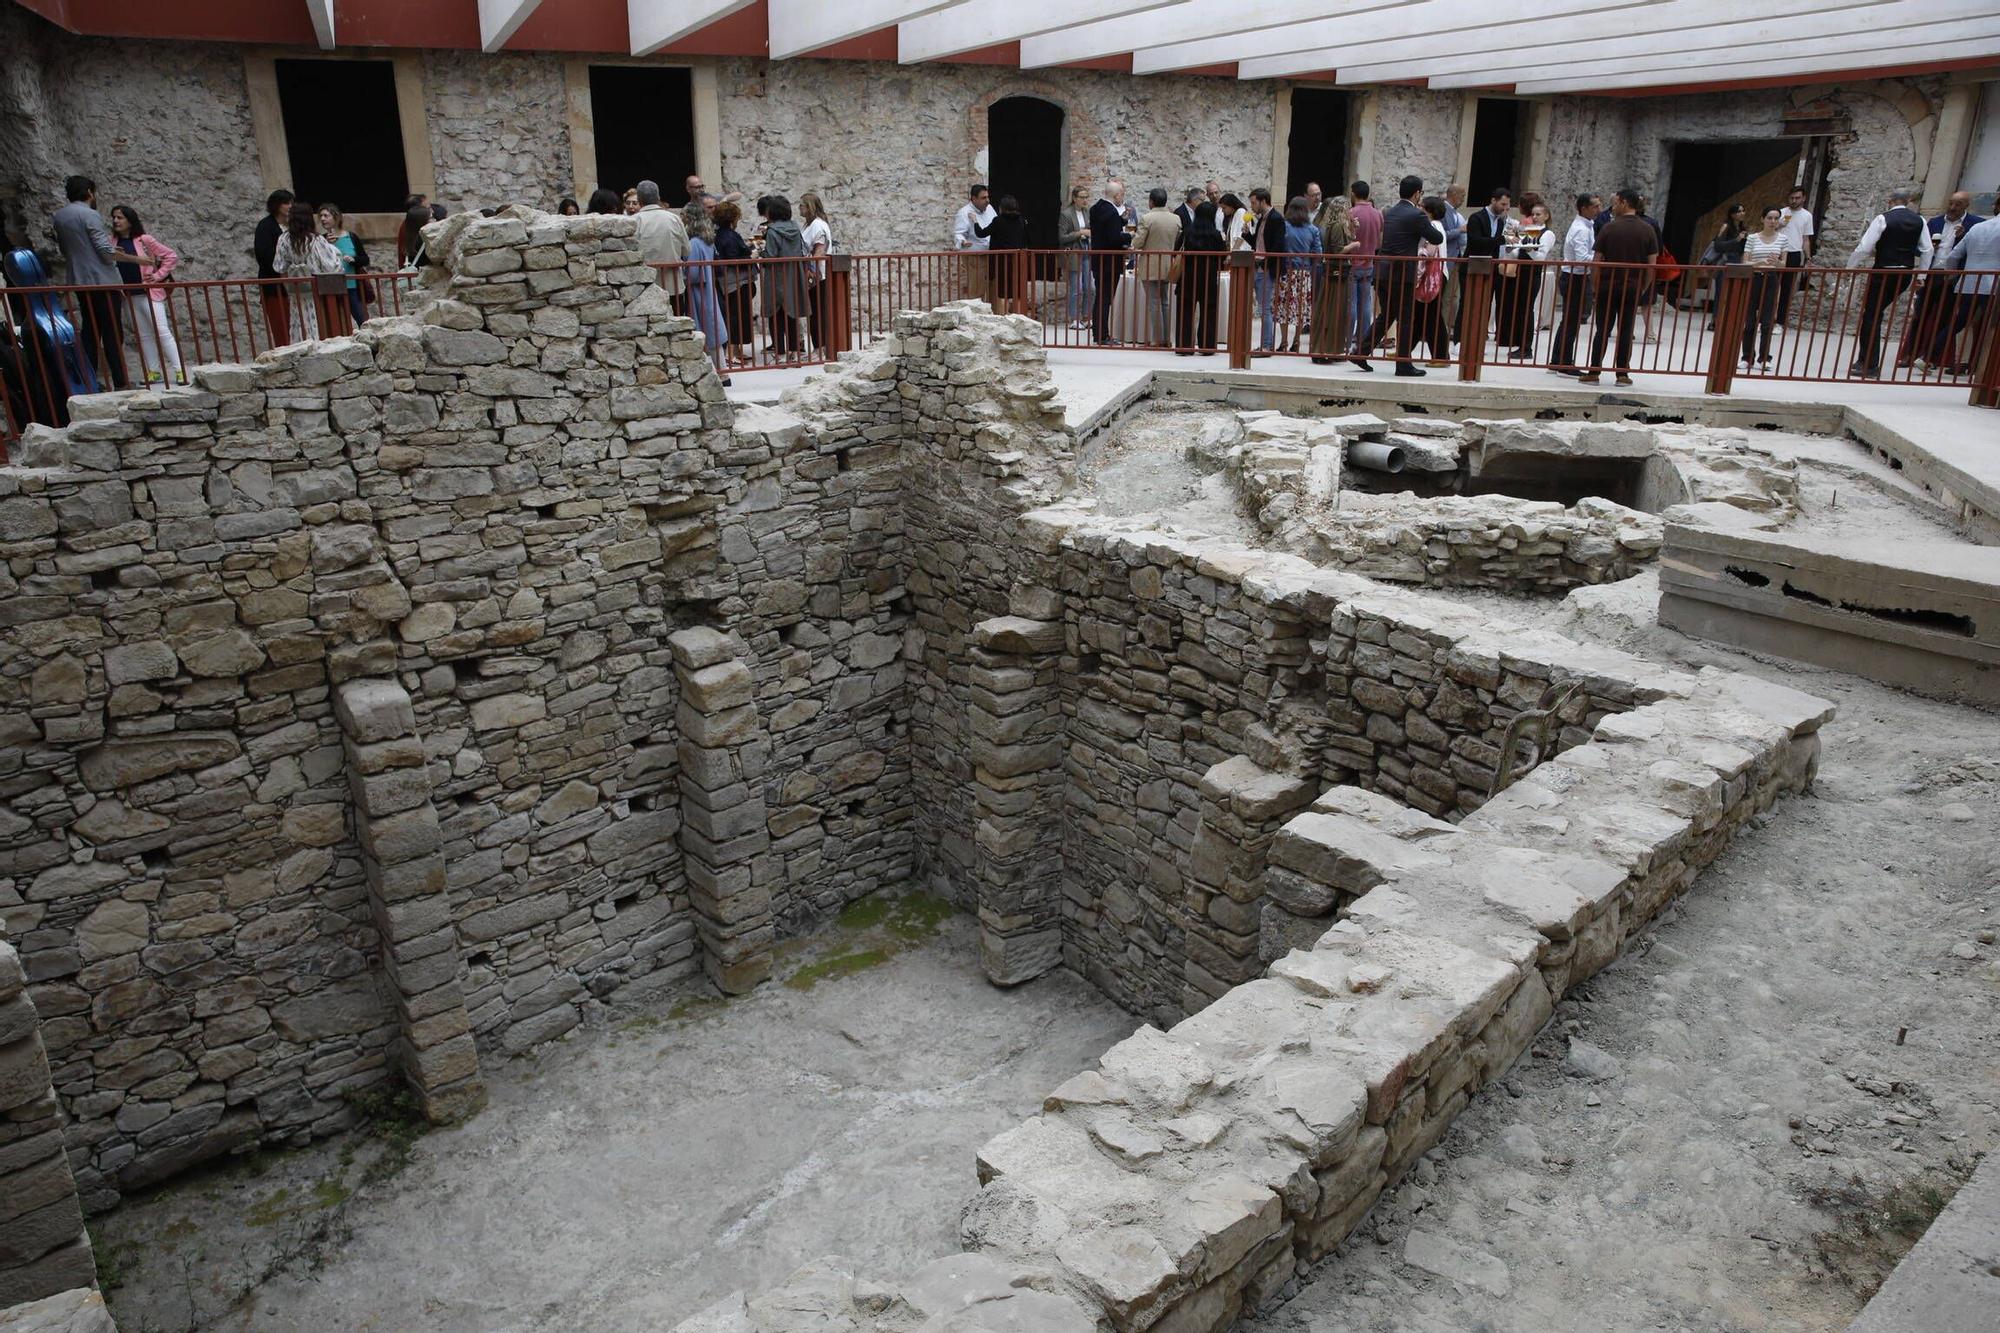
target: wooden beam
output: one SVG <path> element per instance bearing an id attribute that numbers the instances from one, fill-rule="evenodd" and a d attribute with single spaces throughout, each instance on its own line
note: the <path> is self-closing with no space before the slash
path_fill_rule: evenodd
<path id="1" fill-rule="evenodd" d="M 769 0 L 769 55 L 772 60 L 796 57 L 854 38 L 860 37 L 950 7 L 956 0 Z"/>

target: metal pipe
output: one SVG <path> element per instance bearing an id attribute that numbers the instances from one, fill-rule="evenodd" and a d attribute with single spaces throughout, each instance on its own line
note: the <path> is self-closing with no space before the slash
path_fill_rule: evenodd
<path id="1" fill-rule="evenodd" d="M 1406 452 L 1399 446 L 1367 441 L 1352 441 L 1347 446 L 1347 460 L 1355 466 L 1397 475 L 1404 471 L 1407 464 Z"/>

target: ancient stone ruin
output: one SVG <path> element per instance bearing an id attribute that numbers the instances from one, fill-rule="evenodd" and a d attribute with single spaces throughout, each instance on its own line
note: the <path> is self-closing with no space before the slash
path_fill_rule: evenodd
<path id="1" fill-rule="evenodd" d="M 83 1217 L 206 1159 L 347 1127 L 354 1092 L 405 1084 L 437 1121 L 476 1113 L 492 1063 L 573 1029 L 583 1011 L 639 978 L 702 974 L 725 995 L 757 987 L 777 945 L 877 889 L 914 880 L 977 915 L 985 973 L 1004 986 L 1067 966 L 1129 1010 L 1142 1027 L 982 1152 L 960 1253 L 910 1275 L 819 1265 L 697 1316 L 691 1328 L 1222 1329 L 1330 1250 L 1532 1040 L 1562 996 L 1605 965 L 1762 811 L 1813 782 L 1827 703 L 1737 672 L 1671 670 L 1366 577 L 1559 587 L 1611 577 L 1658 552 L 1658 519 L 1501 497 L 1354 497 L 1362 513 L 1418 502 L 1433 509 L 1370 526 L 1329 510 L 1351 443 L 1403 444 L 1496 462 L 1533 424 L 1250 420 L 1201 446 L 1255 504 L 1264 541 L 1199 538 L 1100 511 L 1074 490 L 1075 449 L 1032 327 L 967 302 L 898 317 L 894 335 L 769 408 L 728 403 L 695 334 L 636 258 L 629 219 L 508 212 L 435 227 L 432 301 L 421 313 L 197 375 L 196 386 L 79 399 L 73 426 L 29 433 L 0 497 L 0 1306 L 91 1284 Z M 1734 461 L 1671 448 L 1650 482 L 1672 505 L 1714 499 Z M 1757 504 L 1784 505 L 1782 470 L 1753 468 Z"/>

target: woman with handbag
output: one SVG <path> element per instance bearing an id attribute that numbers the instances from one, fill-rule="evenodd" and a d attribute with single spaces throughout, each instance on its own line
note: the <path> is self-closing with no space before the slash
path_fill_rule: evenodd
<path id="1" fill-rule="evenodd" d="M 1553 255 L 1557 241 L 1548 207 L 1538 200 L 1530 206 L 1526 220 L 1512 234 L 1512 239 L 1503 246 L 1502 253 L 1509 256 L 1513 270 L 1507 289 L 1507 302 L 1499 314 L 1497 341 L 1515 359 L 1532 359 L 1537 306 L 1544 279 L 1544 265 Z"/>
<path id="2" fill-rule="evenodd" d="M 175 380 L 186 383 L 186 373 L 171 324 L 167 286 L 179 261 L 177 253 L 148 234 L 138 215 L 128 205 L 115 205 L 110 212 L 115 249 L 132 257 L 130 262 L 121 259 L 118 267 L 130 290 L 127 297 L 139 343 L 143 373 L 146 381 Z"/>
<path id="3" fill-rule="evenodd" d="M 1749 234 L 1745 219 L 1745 207 L 1740 202 L 1730 205 L 1716 236 L 1709 242 L 1698 261 L 1698 266 L 1705 269 L 1744 262 L 1746 242 Z M 1707 324 L 1707 331 L 1714 331 L 1713 309 L 1715 294 L 1719 287 L 1720 277 L 1705 277 L 1711 316 Z"/>
<path id="4" fill-rule="evenodd" d="M 1444 244 L 1425 237 L 1419 241 L 1417 277 L 1413 287 L 1414 307 L 1408 341 L 1408 355 L 1413 363 L 1417 358 L 1419 345 L 1428 345 L 1431 366 L 1447 365 L 1448 351 L 1442 297 L 1446 269 Z M 1421 206 L 1432 220 L 1442 225 L 1447 213 L 1443 198 L 1432 196 L 1422 199 Z"/>

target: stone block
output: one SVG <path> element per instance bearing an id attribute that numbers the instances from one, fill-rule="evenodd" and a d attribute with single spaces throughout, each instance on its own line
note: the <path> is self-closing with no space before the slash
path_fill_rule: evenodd
<path id="1" fill-rule="evenodd" d="M 345 735 L 357 744 L 374 744 L 413 734 L 416 728 L 414 709 L 408 692 L 393 680 L 357 679 L 343 683 L 334 692 L 335 713 Z"/>

